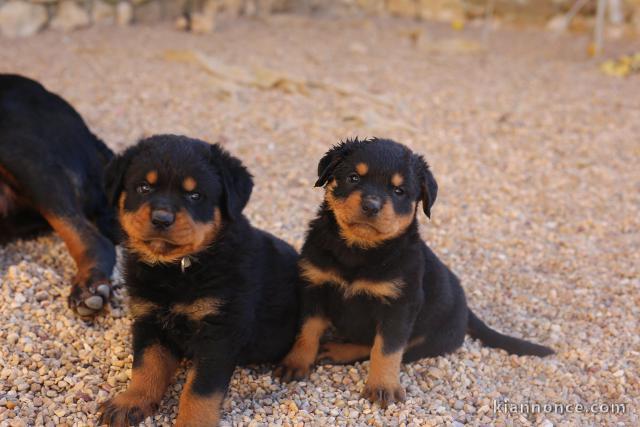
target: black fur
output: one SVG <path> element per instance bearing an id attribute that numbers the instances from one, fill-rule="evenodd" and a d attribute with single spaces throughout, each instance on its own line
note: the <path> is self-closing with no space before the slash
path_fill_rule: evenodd
<path id="1" fill-rule="evenodd" d="M 115 219 L 113 212 L 106 200 L 103 182 L 103 168 L 113 155 L 112 151 L 90 131 L 79 114 L 64 99 L 48 91 L 37 82 L 17 75 L 0 74 L 0 243 L 22 238 L 29 238 L 52 229 L 44 216 L 65 222 L 83 242 L 86 249 L 83 259 L 74 261 L 88 263 L 77 267 L 90 269 L 88 276 L 75 283 L 69 300 L 71 307 L 86 315 L 98 310 L 85 306 L 84 301 L 96 295 L 96 285 L 108 283 L 115 261 L 115 251 L 113 246 Z M 101 298 L 109 298 L 109 292 L 103 290 Z"/>
<path id="2" fill-rule="evenodd" d="M 179 260 L 150 265 L 134 250 L 126 250 L 124 263 L 125 285 L 132 299 L 153 304 L 154 310 L 135 319 L 133 327 L 134 368 L 147 346 L 160 343 L 179 359 L 185 358 L 194 362 L 195 376 L 193 392 L 203 396 L 226 391 L 234 368 L 239 364 L 252 364 L 278 361 L 290 347 L 294 339 L 298 316 L 297 253 L 290 245 L 266 232 L 252 227 L 242 211 L 249 199 L 253 185 L 252 177 L 242 164 L 219 146 L 181 136 L 163 135 L 144 139 L 115 158 L 108 168 L 107 179 L 111 199 L 117 204 L 121 193 L 127 193 L 122 208 L 124 212 L 134 212 L 146 203 L 175 211 L 183 209 L 195 220 L 203 223 L 214 221 L 214 211 L 219 208 L 223 213 L 221 228 L 210 247 L 190 254 L 192 265 L 182 272 Z M 215 298 L 223 302 L 219 314 L 208 316 L 198 321 L 171 311 L 178 304 L 190 304 L 202 298 Z M 136 189 L 149 170 L 157 171 L 158 181 L 148 194 L 138 194 Z M 195 202 L 189 199 L 180 184 L 186 176 L 195 178 L 200 198 Z M 107 424 L 114 411 L 110 409 L 110 415 L 101 420 Z M 125 235 L 125 247 L 130 238 Z"/>
<path id="3" fill-rule="evenodd" d="M 390 204 L 396 214 L 405 215 L 413 209 L 413 219 L 402 233 L 373 247 L 365 248 L 350 243 L 344 237 L 335 215 L 327 201 L 322 204 L 316 218 L 311 221 L 301 255 L 301 264 L 308 262 L 322 271 L 334 271 L 351 287 L 356 280 L 365 280 L 378 283 L 401 279 L 404 285 L 398 298 L 382 299 L 367 295 L 346 296 L 344 288 L 331 283 L 306 283 L 303 289 L 301 323 L 313 316 L 328 318 L 339 341 L 371 346 L 377 333 L 383 337 L 384 352 L 389 354 L 402 350 L 404 362 L 447 354 L 460 347 L 466 334 L 481 340 L 485 345 L 504 349 L 513 354 L 544 356 L 554 353 L 549 348 L 501 334 L 488 327 L 468 308 L 464 292 L 457 277 L 431 250 L 419 236 L 416 214 L 416 205 L 422 201 L 425 214 L 429 216 L 437 195 L 437 184 L 424 159 L 403 145 L 383 139 L 345 141 L 329 150 L 319 163 L 317 186 L 328 185 L 326 190 L 339 200 L 345 200 L 358 191 L 363 200 L 373 195 Z M 358 164 L 366 164 L 369 170 L 355 182 L 351 182 Z M 399 192 L 391 182 L 391 177 L 398 172 L 405 178 Z M 286 360 L 281 373 L 285 378 L 295 376 Z M 415 345 L 406 347 L 412 341 Z"/>

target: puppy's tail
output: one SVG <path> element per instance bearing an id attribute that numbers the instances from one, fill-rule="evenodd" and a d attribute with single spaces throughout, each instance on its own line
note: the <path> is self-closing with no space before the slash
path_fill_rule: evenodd
<path id="1" fill-rule="evenodd" d="M 524 355 L 533 355 L 543 357 L 556 353 L 551 348 L 524 340 L 502 334 L 492 329 L 481 320 L 469 309 L 468 324 L 468 333 L 472 338 L 479 339 L 485 346 L 493 348 L 500 348 L 506 350 L 509 354 Z"/>

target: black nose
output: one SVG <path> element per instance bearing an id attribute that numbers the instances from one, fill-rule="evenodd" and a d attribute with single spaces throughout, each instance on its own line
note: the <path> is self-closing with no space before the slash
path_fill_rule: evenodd
<path id="1" fill-rule="evenodd" d="M 157 228 L 167 228 L 173 224 L 175 220 L 175 214 L 167 210 L 162 209 L 152 210 L 151 221 L 153 225 Z"/>
<path id="2" fill-rule="evenodd" d="M 381 205 L 381 201 L 379 197 L 373 196 L 365 196 L 362 200 L 361 206 L 364 213 L 368 215 L 376 215 L 380 211 Z"/>

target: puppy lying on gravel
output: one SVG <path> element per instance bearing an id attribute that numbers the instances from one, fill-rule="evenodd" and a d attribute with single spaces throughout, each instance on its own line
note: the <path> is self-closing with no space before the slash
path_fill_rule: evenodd
<path id="1" fill-rule="evenodd" d="M 133 349 L 134 355 L 132 381 L 128 389 L 103 405 L 100 422 L 113 426 L 136 425 L 155 411 L 182 358 L 192 361 L 180 400 L 176 426 L 210 426 L 218 424 L 221 404 L 236 365 L 279 361 L 293 344 L 298 320 L 299 300 L 297 253 L 291 246 L 267 233 L 252 227 L 242 212 L 249 199 L 253 185 L 251 176 L 241 163 L 218 146 L 185 137 L 166 135 L 143 140 L 112 161 L 107 170 L 107 190 L 112 201 L 117 204 L 120 222 L 125 235 L 125 285 L 128 290 L 133 318 Z"/>
<path id="2" fill-rule="evenodd" d="M 325 199 L 316 218 L 311 222 L 299 264 L 304 281 L 301 328 L 295 344 L 276 373 L 284 380 L 299 379 L 307 375 L 318 354 L 320 338 L 331 325 L 342 342 L 328 342 L 318 357 L 336 363 L 349 363 L 370 358 L 371 364 L 364 395 L 383 406 L 404 399 L 405 394 L 399 382 L 400 363 L 442 355 L 461 347 L 466 333 L 490 347 L 502 348 L 513 354 L 547 356 L 554 352 L 549 348 L 498 333 L 482 322 L 467 306 L 464 293 L 457 277 L 436 256 L 420 238 L 416 216 L 419 201 L 428 218 L 437 193 L 437 184 L 424 159 L 399 143 L 382 139 L 356 140 L 336 145 L 319 161 L 317 187 L 325 185 Z"/>
<path id="3" fill-rule="evenodd" d="M 108 301 L 111 293 L 110 279 L 116 259 L 114 243 L 116 221 L 113 211 L 107 202 L 103 181 L 103 169 L 113 156 L 110 149 L 89 130 L 80 115 L 63 99 L 33 80 L 17 75 L 0 74 L 0 244 L 21 238 L 30 238 L 52 229 L 63 239 L 78 269 L 68 300 L 70 307 L 82 316 L 91 316 L 101 311 Z"/>

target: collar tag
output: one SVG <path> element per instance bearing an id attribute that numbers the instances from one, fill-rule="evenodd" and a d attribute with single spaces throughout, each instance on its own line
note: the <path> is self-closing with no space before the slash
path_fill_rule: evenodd
<path id="1" fill-rule="evenodd" d="M 190 267 L 192 264 L 191 258 L 188 256 L 186 256 L 181 259 L 180 264 L 181 269 L 182 273 L 184 273 L 186 269 Z"/>

